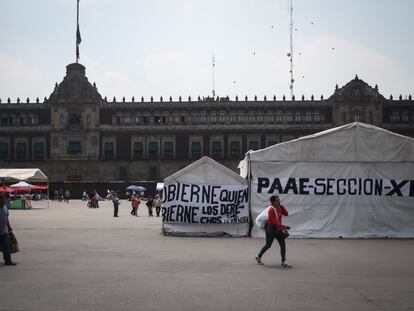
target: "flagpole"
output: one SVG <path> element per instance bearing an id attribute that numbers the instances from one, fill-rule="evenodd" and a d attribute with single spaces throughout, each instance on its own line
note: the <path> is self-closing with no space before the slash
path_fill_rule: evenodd
<path id="1" fill-rule="evenodd" d="M 79 0 L 77 0 L 77 24 L 76 41 L 76 63 L 78 63 L 79 57 L 79 44 L 78 40 L 79 24 Z"/>

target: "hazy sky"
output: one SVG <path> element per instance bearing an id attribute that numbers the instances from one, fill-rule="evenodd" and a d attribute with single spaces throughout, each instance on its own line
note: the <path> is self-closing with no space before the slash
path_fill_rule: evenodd
<path id="1" fill-rule="evenodd" d="M 80 56 L 90 82 L 96 82 L 99 92 L 104 96 L 122 98 L 158 96 L 177 98 L 180 94 L 183 98 L 210 95 L 212 88 L 212 73 L 211 60 L 213 51 L 215 56 L 215 90 L 219 96 L 268 96 L 289 94 L 289 17 L 288 0 L 80 0 L 80 29 L 82 38 Z M 294 0 L 294 25 L 295 86 L 294 90 L 297 97 L 302 95 L 331 96 L 337 82 L 340 87 L 357 75 L 372 86 L 377 84 L 384 97 L 414 94 L 414 0 Z M 49 96 L 56 82 L 60 83 L 65 75 L 65 66 L 75 61 L 76 0 L 0 0 L 0 97 L 3 102 L 10 96 L 14 102 L 18 96 L 22 99 Z"/>

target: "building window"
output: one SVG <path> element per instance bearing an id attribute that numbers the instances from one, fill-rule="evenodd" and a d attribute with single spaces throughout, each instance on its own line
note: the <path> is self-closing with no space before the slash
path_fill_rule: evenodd
<path id="1" fill-rule="evenodd" d="M 225 112 L 220 112 L 219 115 L 219 123 L 224 124 L 226 121 L 226 116 Z"/>
<path id="2" fill-rule="evenodd" d="M 250 141 L 249 144 L 249 150 L 257 150 L 259 149 L 259 145 L 258 141 Z"/>
<path id="3" fill-rule="evenodd" d="M 222 143 L 219 141 L 213 141 L 212 144 L 212 155 L 217 157 L 221 156 L 222 152 Z"/>
<path id="4" fill-rule="evenodd" d="M 191 154 L 192 158 L 196 158 L 201 156 L 201 142 L 192 142 L 191 145 Z"/>
<path id="5" fill-rule="evenodd" d="M 136 125 L 137 124 L 138 126 L 138 124 L 142 124 L 142 116 L 140 115 L 136 115 L 134 119 Z"/>
<path id="6" fill-rule="evenodd" d="M 281 111 L 277 111 L 276 114 L 276 122 L 278 123 L 282 123 L 283 121 L 283 115 Z"/>
<path id="7" fill-rule="evenodd" d="M 143 143 L 141 142 L 134 142 L 133 146 L 133 150 L 134 158 L 137 159 L 141 159 L 143 156 Z"/>
<path id="8" fill-rule="evenodd" d="M 121 123 L 121 117 L 120 116 L 116 116 L 115 118 L 116 122 L 116 125 L 120 125 Z"/>
<path id="9" fill-rule="evenodd" d="M 26 159 L 27 146 L 26 143 L 17 143 L 16 146 L 16 159 L 18 160 L 22 160 Z"/>
<path id="10" fill-rule="evenodd" d="M 156 125 L 161 124 L 161 116 L 154 116 L 153 120 L 154 118 L 154 124 Z"/>
<path id="11" fill-rule="evenodd" d="M 0 160 L 8 160 L 9 156 L 9 147 L 8 143 L 0 143 Z"/>
<path id="12" fill-rule="evenodd" d="M 7 126 L 8 124 L 8 118 L 4 117 L 2 118 L 1 119 L 1 126 Z"/>
<path id="13" fill-rule="evenodd" d="M 293 122 L 293 113 L 290 111 L 289 110 L 286 114 L 286 122 Z"/>
<path id="14" fill-rule="evenodd" d="M 106 159 L 113 159 L 114 157 L 114 143 L 112 142 L 105 142 L 104 147 L 104 155 Z"/>
<path id="15" fill-rule="evenodd" d="M 148 115 L 144 115 L 143 118 L 143 124 L 148 125 L 150 123 L 150 119 Z"/>
<path id="16" fill-rule="evenodd" d="M 164 142 L 164 157 L 168 158 L 172 158 L 173 156 L 173 142 Z"/>
<path id="17" fill-rule="evenodd" d="M 300 112 L 296 112 L 295 115 L 295 122 L 298 123 L 302 121 L 301 118 L 301 113 Z"/>
<path id="18" fill-rule="evenodd" d="M 316 111 L 314 112 L 313 113 L 313 121 L 316 122 L 320 122 L 321 120 L 320 112 Z"/>
<path id="19" fill-rule="evenodd" d="M 268 112 L 266 115 L 266 122 L 270 124 L 274 123 L 275 119 L 274 114 L 272 112 Z"/>
<path id="20" fill-rule="evenodd" d="M 210 123 L 215 124 L 217 123 L 217 114 L 215 113 L 211 113 L 210 118 Z"/>
<path id="21" fill-rule="evenodd" d="M 229 118 L 230 116 L 230 123 L 231 123 L 233 124 L 237 122 L 237 116 L 235 112 L 231 112 Z"/>
<path id="22" fill-rule="evenodd" d="M 230 144 L 230 150 L 231 158 L 236 159 L 240 158 L 240 142 L 238 141 L 232 141 Z"/>
<path id="23" fill-rule="evenodd" d="M 44 143 L 35 143 L 33 147 L 34 151 L 34 159 L 36 160 L 40 160 L 44 159 L 45 153 L 44 147 Z"/>
<path id="24" fill-rule="evenodd" d="M 252 124 L 255 123 L 255 117 L 254 113 L 249 113 L 247 117 L 248 117 L 248 123 Z"/>
<path id="25" fill-rule="evenodd" d="M 359 112 L 355 112 L 353 115 L 353 121 L 355 122 L 359 122 L 360 120 L 360 116 Z"/>
<path id="26" fill-rule="evenodd" d="M 175 124 L 179 124 L 180 122 L 180 116 L 178 114 L 174 114 L 173 117 L 173 123 Z"/>
<path id="27" fill-rule="evenodd" d="M 157 158 L 158 154 L 158 142 L 149 142 L 148 149 L 149 157 L 152 158 Z"/>
<path id="28" fill-rule="evenodd" d="M 80 154 L 81 152 L 81 143 L 79 142 L 69 142 L 68 147 L 68 154 Z"/>
<path id="29" fill-rule="evenodd" d="M 369 112 L 369 122 L 372 123 L 373 123 L 373 112 Z"/>
<path id="30" fill-rule="evenodd" d="M 312 122 L 312 117 L 311 112 L 307 111 L 306 113 L 305 111 L 305 122 L 310 123 Z"/>
<path id="31" fill-rule="evenodd" d="M 238 123 L 243 124 L 245 121 L 245 116 L 243 112 L 239 112 L 238 117 Z"/>
<path id="32" fill-rule="evenodd" d="M 205 114 L 204 112 L 200 114 L 200 123 L 204 124 L 207 123 L 207 117 L 206 112 Z"/>
<path id="33" fill-rule="evenodd" d="M 409 120 L 409 116 L 408 111 L 403 111 L 402 116 L 402 122 L 408 122 Z"/>
<path id="34" fill-rule="evenodd" d="M 193 124 L 197 124 L 200 123 L 200 118 L 198 113 L 192 113 L 191 117 L 191 121 Z"/>
<path id="35" fill-rule="evenodd" d="M 127 115 L 126 117 L 125 115 L 125 124 L 130 124 L 131 122 L 131 116 Z"/>
<path id="36" fill-rule="evenodd" d="M 398 111 L 394 111 L 391 115 L 390 118 L 391 122 L 399 122 L 400 120 L 400 115 Z"/>
<path id="37" fill-rule="evenodd" d="M 263 123 L 264 121 L 264 117 L 262 113 L 258 113 L 260 114 L 257 114 L 257 123 Z"/>

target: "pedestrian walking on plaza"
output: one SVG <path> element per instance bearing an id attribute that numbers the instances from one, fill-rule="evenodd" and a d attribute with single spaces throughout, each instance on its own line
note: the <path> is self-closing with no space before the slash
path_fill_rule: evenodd
<path id="1" fill-rule="evenodd" d="M 285 240 L 289 235 L 287 231 L 291 228 L 283 224 L 282 219 L 283 216 L 288 216 L 288 211 L 284 206 L 280 204 L 280 200 L 278 196 L 272 195 L 270 199 L 271 206 L 269 206 L 268 213 L 268 218 L 265 224 L 266 243 L 256 257 L 256 262 L 259 264 L 263 264 L 261 259 L 263 255 L 271 246 L 275 238 L 277 240 L 280 246 L 281 262 L 281 267 L 291 267 L 286 261 L 286 245 Z"/>
<path id="2" fill-rule="evenodd" d="M 161 207 L 161 203 L 162 203 L 160 198 L 159 195 L 156 195 L 154 200 L 153 201 L 153 206 L 155 206 L 156 214 L 157 217 L 161 216 L 160 215 Z"/>
<path id="3" fill-rule="evenodd" d="M 146 204 L 146 205 L 148 209 L 148 216 L 151 217 L 153 216 L 153 198 L 150 196 L 147 201 Z"/>
<path id="4" fill-rule="evenodd" d="M 6 197 L 4 193 L 0 193 L 0 249 L 3 253 L 3 257 L 6 265 L 16 265 L 16 263 L 12 261 L 11 256 L 11 243 L 10 234 L 13 232 L 9 221 L 9 212 L 6 207 L 5 202 L 6 204 Z"/>
<path id="5" fill-rule="evenodd" d="M 132 208 L 131 215 L 139 216 L 138 215 L 138 209 L 140 202 L 140 201 L 137 195 L 133 195 L 132 197 L 132 201 L 131 202 Z"/>
<path id="6" fill-rule="evenodd" d="M 68 190 L 66 190 L 65 195 L 65 200 L 68 204 L 69 203 L 70 195 L 70 191 Z"/>
<path id="7" fill-rule="evenodd" d="M 113 194 L 113 196 L 112 200 L 114 209 L 114 213 L 113 217 L 118 217 L 118 208 L 120 203 L 119 200 L 118 195 L 115 191 Z"/>

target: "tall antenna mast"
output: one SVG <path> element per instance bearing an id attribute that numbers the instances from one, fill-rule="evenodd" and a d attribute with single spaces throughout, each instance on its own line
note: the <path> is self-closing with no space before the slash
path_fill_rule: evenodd
<path id="1" fill-rule="evenodd" d="M 293 24 L 294 26 L 293 19 L 293 0 L 289 0 L 289 8 L 288 8 L 290 12 L 290 52 L 288 55 L 290 59 L 290 85 L 291 97 L 292 99 L 294 94 L 293 89 L 294 77 L 293 68 L 294 70 L 293 61 Z"/>
<path id="2" fill-rule="evenodd" d="M 214 75 L 215 71 L 215 57 L 213 52 L 212 57 L 212 90 L 213 100 L 215 97 L 215 86 L 214 81 L 215 83 L 214 79 L 215 79 Z"/>

